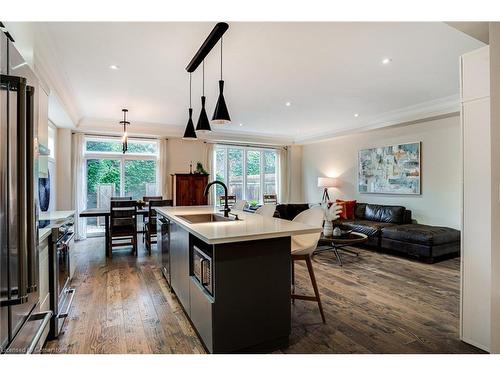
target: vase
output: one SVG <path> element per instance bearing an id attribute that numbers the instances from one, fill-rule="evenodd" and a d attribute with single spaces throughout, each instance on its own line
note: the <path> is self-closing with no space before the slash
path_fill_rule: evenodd
<path id="1" fill-rule="evenodd" d="M 333 234 L 333 225 L 332 221 L 325 220 L 323 228 L 323 235 L 327 237 L 332 236 Z"/>

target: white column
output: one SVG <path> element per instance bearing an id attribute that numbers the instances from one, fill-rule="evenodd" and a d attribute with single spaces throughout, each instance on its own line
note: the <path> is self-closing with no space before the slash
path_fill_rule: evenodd
<path id="1" fill-rule="evenodd" d="M 492 209 L 491 213 L 492 227 L 496 229 L 492 231 L 491 266 L 491 345 L 490 352 L 500 354 L 500 22 L 492 22 L 489 26 L 490 56 L 491 120 L 491 171 Z"/>
<path id="2" fill-rule="evenodd" d="M 490 351 L 491 274 L 492 224 L 491 220 L 492 206 L 492 184 L 490 106 L 489 48 L 487 46 L 461 56 L 461 112 L 463 151 L 463 203 L 462 226 L 462 253 L 461 325 L 461 340 L 485 350 Z"/>

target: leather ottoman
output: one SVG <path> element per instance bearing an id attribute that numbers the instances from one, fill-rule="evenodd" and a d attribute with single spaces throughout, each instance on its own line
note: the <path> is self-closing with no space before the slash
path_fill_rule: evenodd
<path id="1" fill-rule="evenodd" d="M 433 226 L 418 224 L 406 224 L 386 227 L 381 229 L 381 246 L 386 249 L 407 254 L 419 258 L 421 258 L 428 262 L 433 263 L 436 258 L 451 255 L 459 255 L 460 251 L 460 231 L 450 228 Z"/>

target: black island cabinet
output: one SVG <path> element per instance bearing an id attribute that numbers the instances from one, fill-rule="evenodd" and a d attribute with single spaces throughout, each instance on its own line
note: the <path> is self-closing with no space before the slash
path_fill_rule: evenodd
<path id="1" fill-rule="evenodd" d="M 291 272 L 290 237 L 283 237 L 215 244 L 208 244 L 184 228 L 173 220 L 160 216 L 158 233 L 162 233 L 159 246 L 161 250 L 160 259 L 164 276 L 177 297 L 208 352 L 213 353 L 235 353 L 240 352 L 255 353 L 270 352 L 287 346 L 291 329 L 290 284 Z"/>

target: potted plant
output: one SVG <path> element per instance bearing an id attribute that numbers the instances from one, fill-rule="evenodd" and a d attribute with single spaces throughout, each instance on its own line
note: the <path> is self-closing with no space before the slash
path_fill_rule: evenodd
<path id="1" fill-rule="evenodd" d="M 195 173 L 199 174 L 203 174 L 208 175 L 208 173 L 204 168 L 202 163 L 201 162 L 197 162 L 196 166 L 196 170 Z"/>

